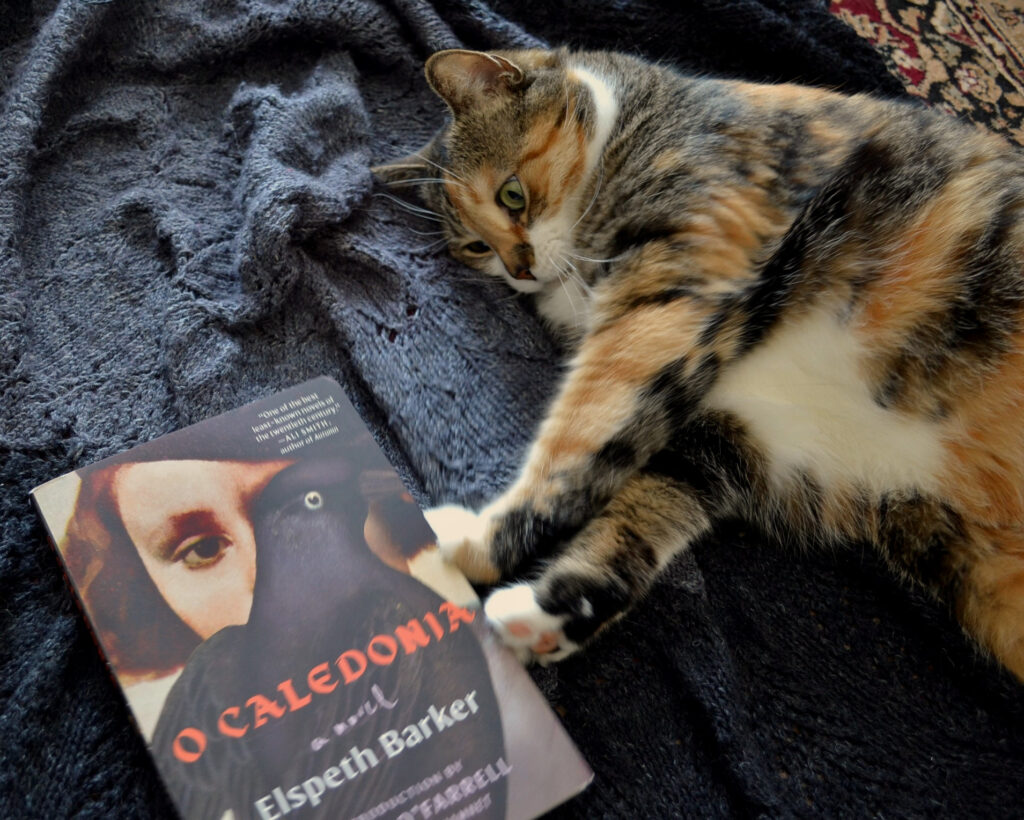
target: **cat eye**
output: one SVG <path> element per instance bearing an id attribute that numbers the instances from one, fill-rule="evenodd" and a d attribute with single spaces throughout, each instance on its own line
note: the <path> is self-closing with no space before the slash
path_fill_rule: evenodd
<path id="1" fill-rule="evenodd" d="M 462 250 L 472 255 L 482 255 L 490 253 L 491 249 L 487 244 L 482 241 L 477 240 L 468 243 L 462 247 Z"/>
<path id="2" fill-rule="evenodd" d="M 515 176 L 511 176 L 499 189 L 497 198 L 500 204 L 514 212 L 524 209 L 526 204 L 526 200 L 525 193 L 521 184 Z"/>

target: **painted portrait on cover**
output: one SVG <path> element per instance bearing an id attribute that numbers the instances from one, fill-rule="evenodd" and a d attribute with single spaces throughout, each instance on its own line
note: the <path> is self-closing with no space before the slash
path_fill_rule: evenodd
<path id="1" fill-rule="evenodd" d="M 80 471 L 81 485 L 62 550 L 74 576 L 88 579 L 80 586 L 108 646 L 115 671 L 129 682 L 155 679 L 179 667 L 195 647 L 224 627 L 248 621 L 256 572 L 256 552 L 251 515 L 252 504 L 269 481 L 295 460 L 210 460 L 186 458 L 118 462 Z M 425 578 L 430 585 L 461 600 L 442 564 L 422 553 L 434 540 L 414 502 L 393 470 L 367 468 L 360 472 L 359 491 L 366 508 L 363 537 L 374 554 L 392 568 Z"/>

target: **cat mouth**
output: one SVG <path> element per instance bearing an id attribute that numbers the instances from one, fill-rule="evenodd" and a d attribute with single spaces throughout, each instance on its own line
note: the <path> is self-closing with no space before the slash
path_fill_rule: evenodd
<path id="1" fill-rule="evenodd" d="M 517 271 L 513 274 L 513 278 L 520 281 L 536 281 L 536 278 L 529 269 L 522 269 Z"/>

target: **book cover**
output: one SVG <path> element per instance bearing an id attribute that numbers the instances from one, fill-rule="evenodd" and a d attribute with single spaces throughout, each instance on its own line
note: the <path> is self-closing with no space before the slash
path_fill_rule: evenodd
<path id="1" fill-rule="evenodd" d="M 582 790 L 593 776 L 525 671 L 487 632 L 475 593 L 462 576 L 440 559 L 430 527 L 336 381 L 320 378 L 166 436 L 42 485 L 32 495 L 95 637 L 127 701 L 179 812 L 185 818 L 329 818 L 407 820 L 430 818 L 524 818 L 537 816 Z"/>

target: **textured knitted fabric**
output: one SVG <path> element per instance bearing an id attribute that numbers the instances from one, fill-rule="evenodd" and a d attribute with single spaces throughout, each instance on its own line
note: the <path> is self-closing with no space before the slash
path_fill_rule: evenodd
<path id="1" fill-rule="evenodd" d="M 559 376 L 559 351 L 525 302 L 431 250 L 433 226 L 399 209 L 370 178 L 369 165 L 418 148 L 442 121 L 443 110 L 422 79 L 422 62 L 435 48 L 563 44 L 624 49 L 697 70 L 760 80 L 800 80 L 844 89 L 899 93 L 874 53 L 816 3 L 778 0 L 659 1 L 435 0 L 10 0 L 0 4 L 0 812 L 5 817 L 169 817 L 172 809 L 117 689 L 105 671 L 29 502 L 28 490 L 47 479 L 321 373 L 338 378 L 423 501 L 479 503 L 509 481 Z M 533 675 L 597 773 L 591 789 L 556 813 L 559 817 L 773 816 L 1019 816 L 1024 799 L 1024 688 L 974 654 L 947 613 L 891 579 L 860 547 L 828 555 L 797 555 L 738 526 L 728 527 L 676 561 L 646 601 L 585 653 Z"/>

